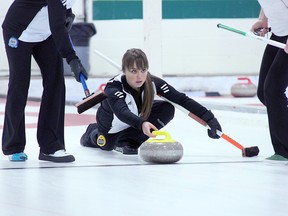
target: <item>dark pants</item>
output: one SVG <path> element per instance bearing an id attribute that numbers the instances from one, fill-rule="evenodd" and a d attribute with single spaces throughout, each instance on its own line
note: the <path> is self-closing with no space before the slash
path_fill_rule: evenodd
<path id="1" fill-rule="evenodd" d="M 41 103 L 38 120 L 37 133 L 37 138 L 40 148 L 40 152 L 49 154 L 61 149 L 65 149 L 64 138 L 64 120 L 65 98 L 65 87 L 63 71 L 63 61 L 55 46 L 54 42 L 51 36 L 43 42 L 35 43 L 28 43 L 19 41 L 18 48 L 12 48 L 8 46 L 8 42 L 11 36 L 4 31 L 4 40 L 9 66 L 9 82 L 5 112 L 4 125 L 2 139 L 2 150 L 5 155 L 21 152 L 23 152 L 26 144 L 25 127 L 25 115 L 24 110 L 26 105 L 31 75 L 31 58 L 34 57 L 40 69 L 43 81 L 43 90 Z"/>
<path id="2" fill-rule="evenodd" d="M 149 137 L 147 136 L 141 131 L 137 129 L 130 127 L 120 132 L 113 134 L 103 134 L 100 132 L 98 132 L 98 128 L 95 122 L 95 129 L 90 135 L 90 139 L 95 141 L 102 135 L 105 139 L 105 145 L 101 145 L 100 148 L 104 150 L 110 151 L 114 149 L 114 146 L 125 146 L 127 145 L 135 148 L 139 148 L 142 143 L 146 141 Z M 174 106 L 167 102 L 163 101 L 154 101 L 151 113 L 147 121 L 153 124 L 159 129 L 163 128 L 166 125 L 172 120 L 174 116 L 175 110 Z"/>
<path id="3" fill-rule="evenodd" d="M 261 102 L 266 106 L 268 115 L 270 133 L 272 144 L 276 154 L 278 154 L 288 158 L 288 101 L 285 92 L 288 85 L 288 54 L 285 53 L 283 49 L 281 49 L 268 45 L 265 50 L 262 61 L 259 78 L 258 89 L 257 95 Z M 287 37 L 278 37 L 272 34 L 271 39 L 284 43 L 286 43 Z"/>

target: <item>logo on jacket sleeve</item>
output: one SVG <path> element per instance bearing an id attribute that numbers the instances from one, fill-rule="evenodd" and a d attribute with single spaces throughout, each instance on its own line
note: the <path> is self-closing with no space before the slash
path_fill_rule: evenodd
<path id="1" fill-rule="evenodd" d="M 98 135 L 97 141 L 97 145 L 101 146 L 102 148 L 105 144 L 106 146 L 106 140 L 105 136 L 101 135 L 99 137 Z"/>
<path id="2" fill-rule="evenodd" d="M 169 88 L 166 82 L 165 84 L 160 87 L 163 91 L 165 93 L 169 92 Z"/>
<path id="3" fill-rule="evenodd" d="M 124 93 L 119 91 L 117 91 L 117 93 L 116 91 L 114 95 L 120 98 L 123 98 L 124 97 Z"/>
<path id="4" fill-rule="evenodd" d="M 17 38 L 12 36 L 9 40 L 8 42 L 8 46 L 12 48 L 17 48 L 19 43 L 18 39 Z"/>
<path id="5" fill-rule="evenodd" d="M 72 7 L 75 2 L 75 0 L 60 0 L 63 5 L 64 6 L 68 9 L 72 8 Z"/>

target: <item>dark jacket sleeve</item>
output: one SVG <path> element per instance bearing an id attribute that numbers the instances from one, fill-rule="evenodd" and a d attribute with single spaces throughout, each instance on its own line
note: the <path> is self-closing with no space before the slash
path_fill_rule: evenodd
<path id="1" fill-rule="evenodd" d="M 203 106 L 191 98 L 190 98 L 185 94 L 178 91 L 177 90 L 162 79 L 154 76 L 152 76 L 152 81 L 155 83 L 157 94 L 158 95 L 167 99 L 170 101 L 175 103 L 183 107 L 188 110 L 192 113 L 201 118 L 207 111 L 207 109 Z"/>
<path id="2" fill-rule="evenodd" d="M 73 45 L 68 33 L 67 29 L 65 28 L 66 14 L 67 10 L 65 6 L 62 4 L 60 0 L 47 0 L 48 6 L 48 11 L 50 27 L 53 39 L 54 39 L 57 48 L 63 58 L 66 58 L 67 63 L 68 63 L 73 59 L 78 59 L 78 58 L 73 47 Z"/>

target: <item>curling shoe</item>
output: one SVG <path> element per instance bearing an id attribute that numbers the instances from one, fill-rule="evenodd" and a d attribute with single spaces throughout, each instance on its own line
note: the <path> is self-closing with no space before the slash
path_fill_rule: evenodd
<path id="1" fill-rule="evenodd" d="M 27 160 L 28 158 L 28 156 L 23 152 L 19 152 L 21 153 L 16 153 L 9 155 L 8 156 L 9 160 L 15 162 L 13 161 L 18 162 L 22 162 Z"/>
<path id="2" fill-rule="evenodd" d="M 283 156 L 278 154 L 275 154 L 267 158 L 266 157 L 264 161 L 266 164 L 275 165 L 288 165 L 288 159 L 284 157 Z"/>
<path id="3" fill-rule="evenodd" d="M 278 154 L 275 154 L 265 159 L 265 162 L 274 163 L 288 163 L 288 159 Z"/>
<path id="4" fill-rule="evenodd" d="M 63 163 L 74 162 L 75 160 L 74 156 L 68 153 L 67 153 L 64 149 L 56 151 L 54 154 L 48 154 L 40 153 L 39 156 L 39 160 L 55 162 L 56 163 Z"/>
<path id="5" fill-rule="evenodd" d="M 99 147 L 96 142 L 96 139 L 98 131 L 98 127 L 96 123 L 92 123 L 94 124 L 89 124 L 87 128 L 85 133 L 82 136 L 80 140 L 80 143 L 82 146 L 95 148 L 99 148 Z M 90 137 L 95 137 L 95 140 L 94 140 Z"/>
<path id="6" fill-rule="evenodd" d="M 135 148 L 131 146 L 126 145 L 126 146 L 121 147 L 119 146 L 115 146 L 114 149 L 116 151 L 126 155 L 137 155 L 138 153 L 138 148 Z"/>

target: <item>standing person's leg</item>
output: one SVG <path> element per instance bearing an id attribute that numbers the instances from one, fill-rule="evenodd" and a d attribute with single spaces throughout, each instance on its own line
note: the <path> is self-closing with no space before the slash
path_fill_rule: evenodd
<path id="1" fill-rule="evenodd" d="M 269 123 L 269 127 L 271 138 L 272 144 L 275 151 L 275 154 L 280 155 L 288 159 L 288 106 L 288 102 L 287 97 L 285 93 L 288 85 L 288 55 L 280 48 L 272 65 L 271 66 L 265 82 L 264 88 L 266 105 L 267 109 Z"/>
<path id="2" fill-rule="evenodd" d="M 32 43 L 27 43 L 18 41 L 18 47 L 12 48 L 10 43 L 11 35 L 4 32 L 4 39 L 5 45 L 9 66 L 9 80 L 5 111 L 3 134 L 2 135 L 2 150 L 5 155 L 11 155 L 16 153 L 20 153 L 24 151 L 26 143 L 25 128 L 25 114 L 24 112 L 27 100 L 29 86 L 30 82 L 31 70 L 31 56 L 33 45 Z M 26 157 L 18 160 L 26 160 L 28 156 L 24 155 Z"/>
<path id="3" fill-rule="evenodd" d="M 277 53 L 279 49 L 280 48 L 275 47 L 271 45 L 267 45 L 267 46 L 265 49 L 262 59 L 259 75 L 258 86 L 257 91 L 257 95 L 260 101 L 265 105 L 266 105 L 265 99 L 265 95 L 264 88 L 266 78 L 272 64 Z M 271 39 L 273 39 L 274 35 L 272 35 Z"/>
<path id="4" fill-rule="evenodd" d="M 37 133 L 37 137 L 40 148 L 39 160 L 49 160 L 55 162 L 70 162 L 75 160 L 72 155 L 61 154 L 54 157 L 51 155 L 60 150 L 65 150 L 64 133 L 64 122 L 65 100 L 65 85 L 63 67 L 63 60 L 59 53 L 51 36 L 49 38 L 37 45 L 34 50 L 33 55 L 40 68 L 43 80 L 43 91 L 39 115 Z"/>

